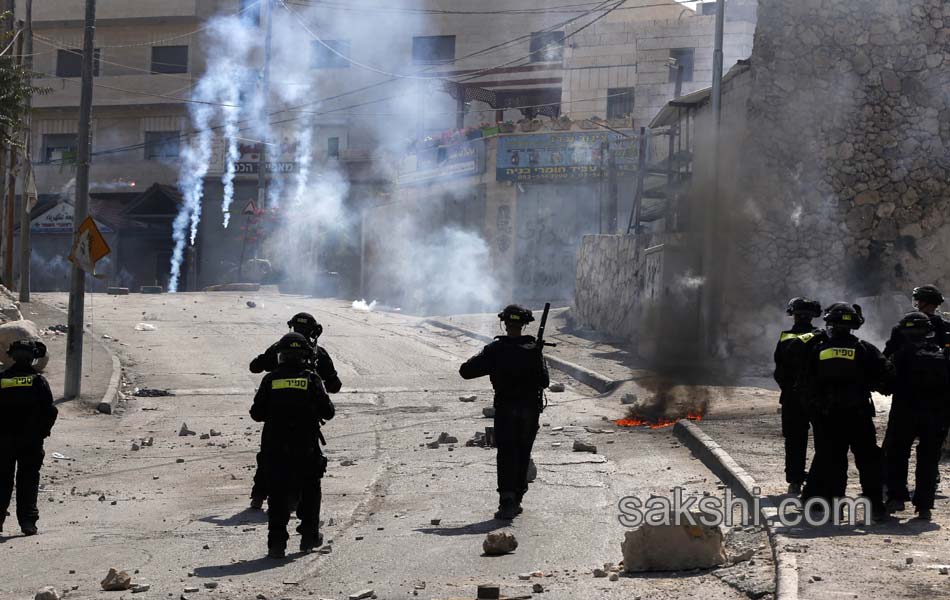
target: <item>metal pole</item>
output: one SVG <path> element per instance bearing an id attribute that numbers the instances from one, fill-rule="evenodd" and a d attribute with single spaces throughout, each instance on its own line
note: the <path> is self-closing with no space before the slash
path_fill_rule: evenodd
<path id="1" fill-rule="evenodd" d="M 81 99 L 79 119 L 79 131 L 74 216 L 74 241 L 78 233 L 78 228 L 88 215 L 88 196 L 91 142 L 90 137 L 93 90 L 93 70 L 96 0 L 85 0 L 85 28 L 83 50 Z M 68 324 L 66 358 L 66 369 L 64 397 L 70 399 L 78 397 L 81 393 L 85 282 L 86 272 L 73 265 L 71 272 L 71 283 L 68 312 Z"/>
<path id="2" fill-rule="evenodd" d="M 8 217 L 6 208 L 7 186 L 8 149 L 0 146 L 0 222 L 2 222 L 2 250 L 0 254 L 2 258 L 2 274 L 3 284 L 13 290 L 13 283 L 12 262 L 7 270 L 7 258 L 12 252 L 13 246 L 12 227 L 8 227 Z M 3 40 L 6 44 L 8 37 L 14 31 L 13 14 L 15 6 L 15 0 L 4 0 L 2 10 L 6 14 L 2 21 Z"/>
<path id="3" fill-rule="evenodd" d="M 630 218 L 628 223 L 627 234 L 632 232 L 639 235 L 642 199 L 644 188 L 644 181 L 646 172 L 648 147 L 647 132 L 646 128 L 641 127 L 638 148 L 638 167 L 634 200 Z"/>
<path id="4" fill-rule="evenodd" d="M 266 32 L 265 36 L 264 61 L 262 71 L 262 124 L 268 129 L 262 141 L 259 157 L 258 182 L 258 208 L 264 210 L 268 207 L 267 196 L 267 159 L 267 148 L 271 138 L 268 126 L 263 121 L 268 120 L 268 108 L 270 68 L 273 25 L 271 0 L 263 0 L 261 7 L 261 17 L 265 20 Z M 243 274 L 243 257 L 238 269 L 238 280 L 242 280 Z"/>
<path id="5" fill-rule="evenodd" d="M 607 153 L 607 173 L 608 197 L 607 212 L 608 234 L 616 234 L 618 226 L 619 194 L 617 178 L 616 159 L 616 151 L 608 146 Z"/>
<path id="6" fill-rule="evenodd" d="M 714 125 L 717 135 L 721 116 L 721 85 L 723 74 L 723 51 L 724 29 L 725 0 L 717 0 L 717 7 L 713 63 L 712 98 L 711 97 L 714 121 Z"/>
<path id="7" fill-rule="evenodd" d="M 21 196 L 22 202 L 22 209 L 20 223 L 20 278 L 19 301 L 23 303 L 30 303 L 31 273 L 31 213 L 29 184 L 32 180 L 32 134 L 31 130 L 32 110 L 32 93 L 27 97 L 24 130 L 25 149 L 21 156 L 23 183 Z M 32 85 L 32 78 L 29 74 L 32 70 L 33 63 L 32 0 L 26 0 L 25 8 L 24 53 L 22 58 L 25 69 L 28 74 L 28 82 Z"/>

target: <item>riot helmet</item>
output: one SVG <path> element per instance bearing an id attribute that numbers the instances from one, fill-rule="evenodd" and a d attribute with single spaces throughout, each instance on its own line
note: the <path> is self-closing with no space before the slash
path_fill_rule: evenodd
<path id="1" fill-rule="evenodd" d="M 900 321 L 898 325 L 900 331 L 903 337 L 911 342 L 920 342 L 933 332 L 934 328 L 930 318 L 925 313 L 917 311 L 913 311 L 906 314 Z"/>
<path id="2" fill-rule="evenodd" d="M 27 339 L 21 339 L 13 341 L 8 349 L 7 353 L 13 361 L 19 364 L 31 364 L 36 359 L 45 358 L 47 351 L 45 344 L 37 340 Z"/>
<path id="3" fill-rule="evenodd" d="M 944 297 L 939 289 L 933 285 L 929 284 L 913 288 L 912 296 L 914 301 L 932 305 L 936 307 L 940 305 L 944 302 Z"/>
<path id="4" fill-rule="evenodd" d="M 277 343 L 278 363 L 283 364 L 291 363 L 295 364 L 299 363 L 303 363 L 311 357 L 312 353 L 312 347 L 305 336 L 294 331 L 283 336 Z"/>
<path id="5" fill-rule="evenodd" d="M 859 329 L 865 322 L 860 305 L 841 302 L 838 302 L 831 305 L 826 308 L 823 318 L 827 325 L 837 328 L 845 328 L 853 330 Z"/>
<path id="6" fill-rule="evenodd" d="M 505 307 L 502 312 L 498 313 L 498 318 L 505 323 L 511 323 L 525 325 L 535 320 L 534 319 L 532 312 L 526 308 L 515 304 L 512 304 Z"/>
<path id="7" fill-rule="evenodd" d="M 822 312 L 821 306 L 819 302 L 803 297 L 795 297 L 788 301 L 786 313 L 790 316 L 806 315 L 810 318 L 817 318 L 821 316 Z"/>
<path id="8" fill-rule="evenodd" d="M 310 313 L 301 312 L 293 316 L 286 324 L 295 332 L 303 335 L 309 339 L 317 340 L 323 331 L 323 328 Z"/>

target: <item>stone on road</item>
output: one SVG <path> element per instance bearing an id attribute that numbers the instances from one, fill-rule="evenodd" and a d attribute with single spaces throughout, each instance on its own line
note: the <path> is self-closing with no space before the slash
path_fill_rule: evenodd
<path id="1" fill-rule="evenodd" d="M 114 568 L 110 568 L 108 573 L 101 583 L 101 586 L 104 591 L 123 591 L 131 589 L 132 585 L 131 578 L 125 571 L 118 571 Z"/>
<path id="2" fill-rule="evenodd" d="M 626 532 L 622 545 L 625 572 L 674 571 L 709 568 L 725 564 L 727 559 L 725 550 L 723 533 L 720 527 L 703 525 L 699 520 L 699 515 L 694 515 L 696 526 L 687 522 L 677 525 L 674 520 L 675 514 L 670 514 L 668 524 L 654 525 L 642 525 Z"/>
<path id="3" fill-rule="evenodd" d="M 483 543 L 483 550 L 486 555 L 493 556 L 501 555 L 513 552 L 518 546 L 518 542 L 514 535 L 508 532 L 494 532 L 488 534 Z"/>

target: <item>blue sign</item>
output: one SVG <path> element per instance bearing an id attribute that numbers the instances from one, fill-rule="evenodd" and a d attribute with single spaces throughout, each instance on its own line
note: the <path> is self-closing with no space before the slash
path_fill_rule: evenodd
<path id="1" fill-rule="evenodd" d="M 450 146 L 443 146 L 419 150 L 417 155 L 415 169 L 400 173 L 398 180 L 400 184 L 406 185 L 439 179 L 469 176 L 483 173 L 485 166 L 485 147 L 484 140 L 479 139 Z"/>
<path id="2" fill-rule="evenodd" d="M 638 140 L 632 133 L 603 130 L 592 132 L 572 132 L 525 135 L 511 135 L 499 137 L 496 164 L 496 181 L 531 182 L 573 181 L 602 177 L 606 166 L 606 157 L 602 156 L 603 145 L 609 143 L 609 149 L 616 152 L 618 171 L 635 171 Z"/>

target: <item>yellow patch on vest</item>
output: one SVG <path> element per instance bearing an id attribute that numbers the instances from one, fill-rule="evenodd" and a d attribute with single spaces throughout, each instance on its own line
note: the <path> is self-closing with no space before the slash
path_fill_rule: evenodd
<path id="1" fill-rule="evenodd" d="M 272 381 L 272 390 L 294 389 L 303 390 L 307 390 L 309 385 L 309 380 L 306 378 L 295 378 L 291 379 L 277 379 Z"/>
<path id="2" fill-rule="evenodd" d="M 31 387 L 33 384 L 33 376 L 24 376 L 0 380 L 0 389 L 14 388 L 19 387 Z"/>
<path id="3" fill-rule="evenodd" d="M 855 349 L 851 348 L 828 348 L 820 352 L 819 359 L 822 360 L 838 359 L 855 360 Z"/>
<path id="4" fill-rule="evenodd" d="M 782 334 L 780 338 L 780 342 L 782 342 L 793 339 L 798 339 L 806 344 L 816 335 L 813 333 L 798 334 L 787 332 Z"/>

